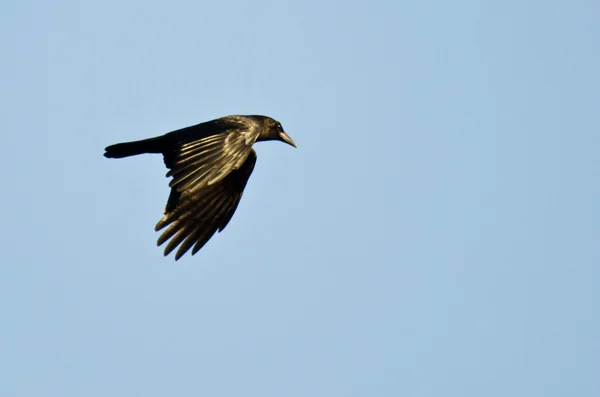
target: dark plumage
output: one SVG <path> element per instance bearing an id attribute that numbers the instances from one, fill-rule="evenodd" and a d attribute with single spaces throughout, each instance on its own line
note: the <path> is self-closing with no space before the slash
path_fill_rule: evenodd
<path id="1" fill-rule="evenodd" d="M 156 232 L 166 227 L 157 242 L 158 246 L 170 239 L 164 251 L 165 256 L 179 246 L 175 257 L 176 261 L 192 247 L 192 256 L 201 249 L 217 230 L 221 232 L 226 226 L 235 212 L 256 161 L 256 152 L 251 147 L 256 141 L 279 140 L 296 147 L 295 143 L 284 131 L 280 123 L 273 119 L 265 116 L 228 116 L 174 131 L 158 137 L 138 141 L 115 144 L 107 147 L 104 156 L 108 158 L 121 158 L 146 153 L 161 153 L 168 171 L 167 176 L 172 178 L 169 184 L 171 191 L 164 212 L 164 216 L 155 227 Z"/>

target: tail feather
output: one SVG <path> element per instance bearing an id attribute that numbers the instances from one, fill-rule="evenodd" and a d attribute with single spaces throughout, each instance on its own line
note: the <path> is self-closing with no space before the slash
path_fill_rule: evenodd
<path id="1" fill-rule="evenodd" d="M 108 158 L 120 158 L 132 156 L 147 153 L 162 153 L 163 149 L 161 143 L 160 137 L 155 138 L 151 138 L 137 141 L 114 144 L 105 148 L 104 156 Z"/>

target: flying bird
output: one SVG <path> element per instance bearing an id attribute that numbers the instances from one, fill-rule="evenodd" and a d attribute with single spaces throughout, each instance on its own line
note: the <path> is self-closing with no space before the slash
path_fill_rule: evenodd
<path id="1" fill-rule="evenodd" d="M 192 255 L 196 254 L 217 231 L 221 232 L 227 225 L 235 212 L 256 162 L 256 152 L 252 147 L 255 142 L 277 140 L 296 147 L 295 143 L 286 133 L 279 122 L 269 117 L 257 115 L 232 115 L 209 121 L 167 133 L 161 136 L 137 141 L 120 143 L 106 147 L 104 156 L 108 158 L 120 158 L 149 153 L 159 153 L 163 155 L 164 163 L 169 170 L 166 176 L 171 178 L 169 185 L 171 189 L 164 212 L 164 217 L 156 224 L 155 231 L 165 229 L 157 240 L 158 247 L 170 239 L 164 250 L 165 257 L 179 246 L 174 258 L 177 260 L 192 248 Z"/>

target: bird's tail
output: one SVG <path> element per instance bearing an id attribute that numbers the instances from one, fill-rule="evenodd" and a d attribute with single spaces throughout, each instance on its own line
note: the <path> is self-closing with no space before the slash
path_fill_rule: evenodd
<path id="1" fill-rule="evenodd" d="M 161 145 L 161 137 L 156 137 L 137 141 L 120 143 L 106 147 L 105 150 L 104 156 L 108 158 L 120 158 L 132 156 L 147 153 L 162 153 Z"/>

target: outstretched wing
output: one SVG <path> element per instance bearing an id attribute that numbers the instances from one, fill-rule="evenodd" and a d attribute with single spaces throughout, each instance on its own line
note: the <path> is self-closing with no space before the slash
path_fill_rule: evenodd
<path id="1" fill-rule="evenodd" d="M 177 186 L 173 186 L 165 211 L 165 215 L 157 224 L 155 230 L 158 231 L 168 226 L 156 242 L 159 246 L 170 239 L 164 251 L 165 256 L 179 246 L 175 257 L 176 261 L 193 246 L 192 255 L 198 252 L 215 233 L 224 229 L 233 215 L 238 205 L 248 180 L 252 172 L 257 158 L 254 150 L 250 149 L 249 154 L 240 167 L 232 171 L 219 181 L 199 189 L 194 185 L 189 189 L 180 190 Z"/>
<path id="2" fill-rule="evenodd" d="M 167 177 L 173 177 L 169 185 L 181 192 L 188 190 L 196 191 L 217 183 L 231 172 L 241 167 L 244 163 L 252 150 L 252 146 L 258 137 L 260 132 L 259 128 L 252 124 L 236 122 L 231 118 L 223 131 L 181 144 L 174 152 L 169 154 L 169 158 L 165 160 L 167 166 L 171 170 L 167 173 Z"/>

